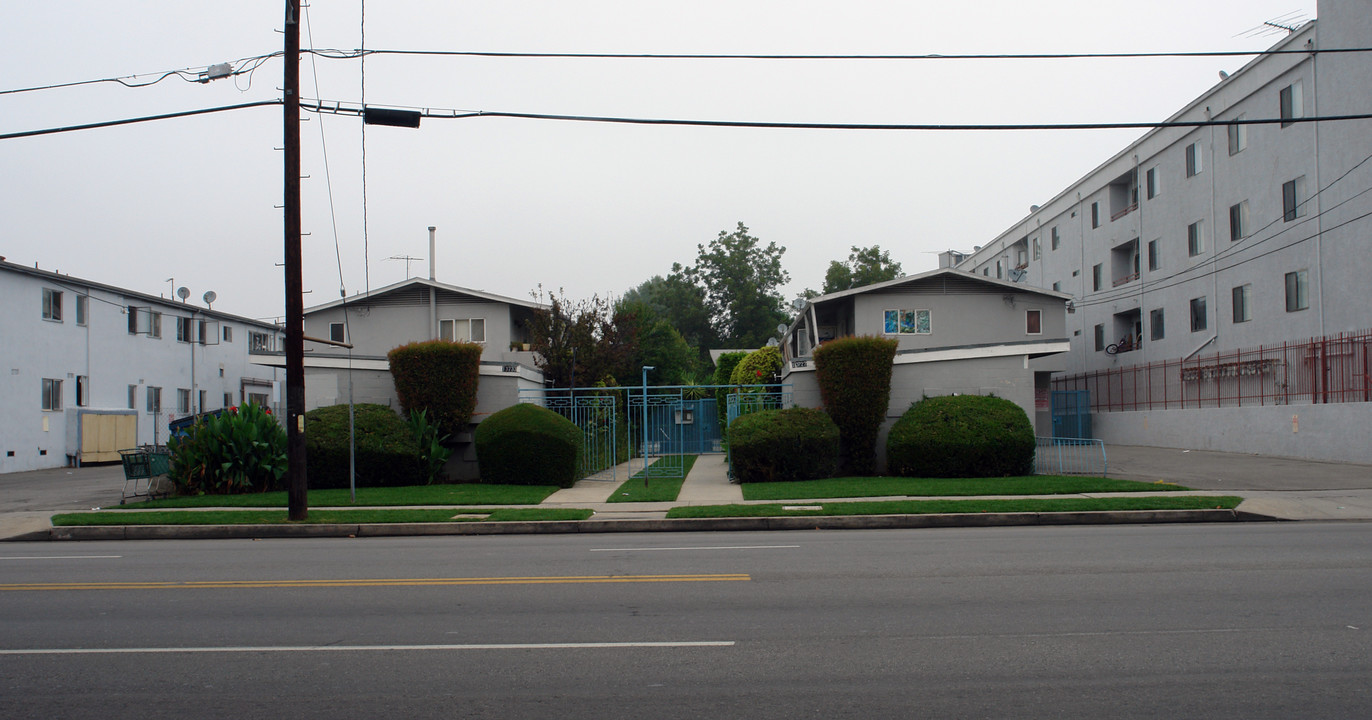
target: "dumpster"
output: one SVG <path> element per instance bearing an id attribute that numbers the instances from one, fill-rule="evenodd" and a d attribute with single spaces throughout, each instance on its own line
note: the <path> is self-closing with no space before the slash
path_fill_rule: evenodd
<path id="1" fill-rule="evenodd" d="M 122 459 L 125 477 L 125 482 L 120 501 L 121 506 L 130 497 L 154 497 L 153 483 L 156 478 L 168 475 L 169 466 L 169 454 L 165 446 L 146 446 L 118 451 Z"/>

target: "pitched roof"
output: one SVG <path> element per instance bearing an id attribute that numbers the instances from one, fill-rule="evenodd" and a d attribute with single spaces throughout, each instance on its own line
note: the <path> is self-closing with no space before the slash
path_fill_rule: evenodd
<path id="1" fill-rule="evenodd" d="M 352 305 L 368 300 L 375 300 L 391 295 L 395 295 L 416 287 L 429 287 L 486 301 L 497 302 L 533 309 L 541 309 L 548 306 L 531 300 L 524 300 L 457 286 L 422 278 L 409 278 L 409 279 L 367 292 L 360 293 L 309 308 L 304 311 L 306 315 L 340 306 L 345 304 Z"/>
<path id="2" fill-rule="evenodd" d="M 972 281 L 1015 292 L 1041 295 L 1066 301 L 1072 298 L 1071 294 L 1034 287 L 1021 283 L 991 278 L 952 268 L 940 268 L 927 272 L 905 276 L 891 280 L 811 298 L 809 302 L 815 304 L 857 295 L 882 291 L 900 287 L 926 283 L 941 278 L 953 278 L 961 282 Z"/>

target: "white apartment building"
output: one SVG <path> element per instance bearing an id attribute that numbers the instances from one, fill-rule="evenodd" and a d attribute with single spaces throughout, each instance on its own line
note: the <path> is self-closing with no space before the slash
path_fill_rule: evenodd
<path id="1" fill-rule="evenodd" d="M 1364 339 L 1372 322 L 1372 119 L 1318 119 L 1372 114 L 1372 52 L 1346 50 L 1372 47 L 1372 12 L 1357 0 L 1320 0 L 1317 16 L 1176 113 L 1168 122 L 1206 122 L 1205 126 L 1155 128 L 971 254 L 950 253 L 942 262 L 965 271 L 1071 294 L 1066 377 L 1186 361 L 1199 363 L 1194 371 L 1175 369 L 1127 376 L 1172 384 L 1176 392 L 1204 398 L 1207 379 L 1270 375 L 1278 366 L 1229 361 L 1226 353 L 1353 333 Z M 1157 399 L 1159 389 L 1097 387 L 1093 419 L 1096 436 L 1115 443 L 1249 452 L 1372 463 L 1367 427 L 1372 427 L 1372 403 L 1285 396 L 1240 403 L 1218 401 L 1187 409 Z M 1372 387 L 1366 370 L 1367 342 L 1359 338 L 1347 352 L 1362 358 L 1350 364 L 1351 381 Z M 1294 373 L 1299 362 L 1289 362 L 1281 371 Z M 1216 357 L 1208 366 L 1196 359 Z"/>
<path id="2" fill-rule="evenodd" d="M 280 345 L 282 334 L 277 326 L 186 303 L 0 260 L 0 341 L 0 468 L 0 473 L 50 468 L 79 463 L 119 461 L 118 450 L 168 440 L 167 422 L 177 417 L 252 401 L 271 405 L 280 402 L 284 372 L 252 362 L 251 353 L 268 353 Z"/>

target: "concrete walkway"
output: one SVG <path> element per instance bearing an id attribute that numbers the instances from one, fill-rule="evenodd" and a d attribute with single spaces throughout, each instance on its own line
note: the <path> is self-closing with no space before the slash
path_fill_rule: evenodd
<path id="1" fill-rule="evenodd" d="M 685 505 L 708 505 L 744 503 L 741 486 L 729 482 L 725 455 L 700 455 L 684 480 L 677 501 L 649 503 L 611 503 L 611 495 L 635 473 L 642 470 L 641 460 L 634 460 L 617 467 L 612 479 L 601 479 L 605 474 L 579 481 L 574 487 L 560 490 L 546 498 L 542 506 L 585 508 L 593 508 L 596 520 L 625 519 L 663 519 L 670 508 Z"/>

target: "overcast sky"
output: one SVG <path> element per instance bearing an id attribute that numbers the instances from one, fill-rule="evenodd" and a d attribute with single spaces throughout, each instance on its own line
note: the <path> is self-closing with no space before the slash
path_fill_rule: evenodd
<path id="1" fill-rule="evenodd" d="M 697 256 L 697 248 L 742 221 L 760 238 L 786 247 L 787 295 L 821 286 L 828 261 L 846 258 L 850 245 L 880 245 L 911 274 L 935 268 L 937 251 L 982 245 L 1139 136 L 1143 131 L 920 132 L 651 127 L 500 118 L 424 119 L 419 130 L 371 126 L 364 133 L 357 117 L 308 114 L 303 126 L 305 306 L 403 280 L 410 255 L 409 275 L 428 275 L 428 225 L 438 226 L 437 277 L 442 282 L 525 299 L 539 284 L 576 298 L 622 292 Z M 457 110 L 734 121 L 909 124 L 1161 121 L 1250 58 L 937 61 L 515 59 L 374 55 L 365 60 L 366 103 Z M 372 1 L 365 6 L 366 48 L 446 51 L 776 54 L 917 54 L 1262 50 L 1281 38 L 1246 32 L 1277 17 L 1314 18 L 1315 0 L 985 1 L 956 2 L 721 0 L 669 3 L 635 0 Z M 251 317 L 279 318 L 283 313 L 281 108 L 273 106 L 0 142 L 0 254 L 12 261 L 149 293 L 216 291 L 216 309 Z M 143 0 L 8 3 L 0 21 L 0 91 L 133 75 L 144 83 L 165 72 L 279 52 L 284 2 L 253 0 L 225 3 Z M 251 74 L 199 85 L 175 77 L 136 90 L 112 83 L 0 95 L 0 134 L 276 99 L 282 83 L 282 61 L 275 57 Z M 356 1 L 313 0 L 301 45 L 351 50 L 362 46 L 362 6 Z M 362 95 L 362 62 L 306 57 L 302 64 L 302 96 L 357 103 Z"/>

